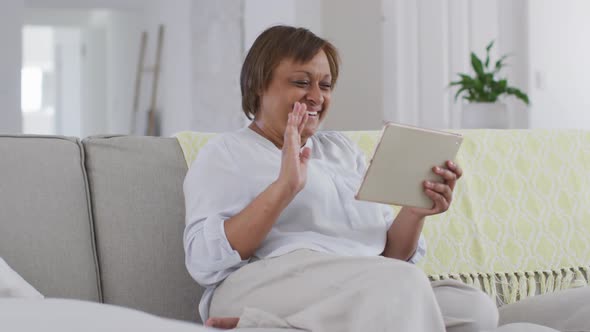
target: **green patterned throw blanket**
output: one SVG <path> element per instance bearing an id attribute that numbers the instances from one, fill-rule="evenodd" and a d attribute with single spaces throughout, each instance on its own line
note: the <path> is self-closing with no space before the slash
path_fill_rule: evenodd
<path id="1" fill-rule="evenodd" d="M 590 132 L 573 130 L 461 130 L 465 138 L 456 160 L 465 173 L 456 187 L 452 206 L 446 213 L 428 218 L 424 231 L 428 247 L 427 255 L 419 264 L 432 280 L 451 279 L 461 280 L 483 290 L 503 303 L 511 303 L 526 297 L 568 288 L 587 286 L 590 269 Z M 194 160 L 199 150 L 215 134 L 183 132 L 177 135 L 188 166 Z M 380 131 L 345 132 L 369 157 L 379 137 Z"/>

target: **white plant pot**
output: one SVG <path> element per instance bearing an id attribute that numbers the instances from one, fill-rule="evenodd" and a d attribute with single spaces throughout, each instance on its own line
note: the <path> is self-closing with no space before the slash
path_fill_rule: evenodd
<path id="1" fill-rule="evenodd" d="M 467 129 L 509 129 L 509 119 L 508 110 L 506 104 L 500 103 L 470 103 L 462 105 L 462 123 L 461 127 Z"/>

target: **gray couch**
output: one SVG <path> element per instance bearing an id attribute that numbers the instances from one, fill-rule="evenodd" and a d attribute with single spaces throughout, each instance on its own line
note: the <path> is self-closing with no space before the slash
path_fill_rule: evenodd
<path id="1" fill-rule="evenodd" d="M 200 322 L 197 307 L 202 291 L 185 270 L 182 237 L 184 225 L 184 206 L 182 183 L 187 169 L 181 149 L 175 138 L 129 137 L 92 137 L 81 141 L 76 138 L 48 136 L 12 136 L 0 135 L 0 256 L 26 280 L 47 297 L 69 298 L 108 303 L 137 309 L 165 317 Z"/>
<path id="2" fill-rule="evenodd" d="M 106 303 L 139 310 L 164 317 L 187 321 L 200 322 L 196 307 L 203 291 L 191 278 L 185 269 L 182 239 L 185 212 L 182 185 L 187 169 L 183 154 L 175 138 L 116 136 L 91 137 L 81 141 L 76 138 L 49 136 L 16 136 L 0 135 L 0 256 L 16 271 L 46 297 L 72 299 Z M 34 303 L 38 313 L 45 313 L 43 322 L 55 322 L 53 314 L 64 314 L 53 306 L 58 302 Z M 63 303 L 63 308 L 94 308 L 97 312 L 112 310 L 103 305 L 100 310 L 89 303 L 85 304 Z M 30 307 L 23 303 L 0 301 L 0 308 Z M 89 321 L 88 316 L 80 315 L 77 319 Z M 15 315 L 12 320 L 18 325 L 21 320 Z M 73 321 L 71 330 L 79 330 Z M 139 317 L 146 325 L 152 322 Z M 99 322 L 99 317 L 88 323 Z M 174 329 L 180 331 L 182 327 L 177 325 Z M 251 331 L 263 331 L 258 329 L 244 329 Z M 57 324 L 61 331 L 65 326 Z"/>

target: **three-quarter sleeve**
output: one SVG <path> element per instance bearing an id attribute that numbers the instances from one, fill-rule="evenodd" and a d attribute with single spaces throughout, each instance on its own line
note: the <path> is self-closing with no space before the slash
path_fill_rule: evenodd
<path id="1" fill-rule="evenodd" d="M 232 272 L 246 264 L 249 260 L 242 260 L 238 252 L 232 248 L 226 236 L 224 228 L 224 222 L 241 211 L 249 202 L 247 196 L 240 192 L 238 183 L 239 173 L 230 155 L 222 141 L 214 141 L 203 148 L 190 168 L 184 182 L 184 190 L 186 213 L 186 225 L 183 238 L 185 254 L 185 264 L 190 275 L 201 285 L 205 287 L 215 286 L 226 278 Z"/>
<path id="2" fill-rule="evenodd" d="M 421 234 L 419 238 L 419 239 L 416 250 L 413 255 L 409 260 L 408 258 L 408 262 L 415 264 L 417 263 L 425 256 L 427 247 L 423 234 Z"/>
<path id="3" fill-rule="evenodd" d="M 408 262 L 415 264 L 417 263 L 425 256 L 427 247 L 423 234 L 420 234 L 419 240 L 415 251 L 413 255 L 408 260 Z M 393 208 L 389 205 L 384 204 L 380 204 L 383 214 L 388 229 L 393 224 L 395 217 Z"/>

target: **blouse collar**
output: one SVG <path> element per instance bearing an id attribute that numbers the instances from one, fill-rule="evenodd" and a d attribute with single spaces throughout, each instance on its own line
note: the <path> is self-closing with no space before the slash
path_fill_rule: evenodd
<path id="1" fill-rule="evenodd" d="M 269 140 L 247 126 L 241 129 L 246 132 L 251 136 L 254 137 L 257 141 L 266 146 L 272 150 L 281 151 L 281 149 L 279 149 Z M 306 143 L 302 146 L 300 150 L 301 150 L 305 147 L 307 147 L 311 149 L 309 150 L 313 149 L 313 143 L 312 136 L 307 139 Z"/>

